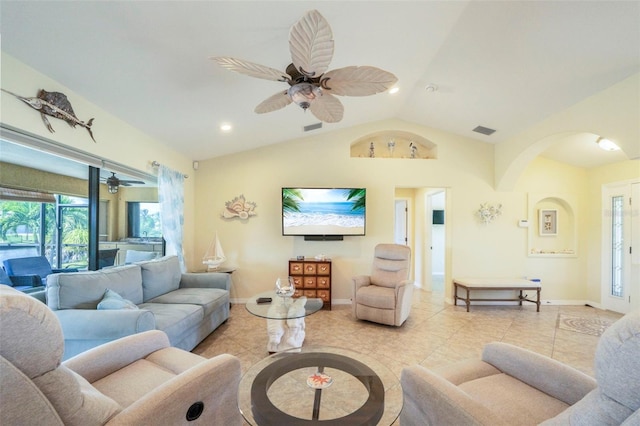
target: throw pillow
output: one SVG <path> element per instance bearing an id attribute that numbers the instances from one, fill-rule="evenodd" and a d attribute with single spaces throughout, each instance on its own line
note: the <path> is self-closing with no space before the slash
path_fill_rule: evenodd
<path id="1" fill-rule="evenodd" d="M 107 289 L 101 301 L 98 303 L 97 308 L 99 310 L 126 309 L 140 309 L 131 301 L 123 298 L 116 292 L 110 289 Z"/>

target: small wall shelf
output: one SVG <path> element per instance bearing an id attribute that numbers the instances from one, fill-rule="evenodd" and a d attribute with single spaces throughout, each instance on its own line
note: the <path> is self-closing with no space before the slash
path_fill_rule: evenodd
<path id="1" fill-rule="evenodd" d="M 362 158 L 386 158 L 409 159 L 437 159 L 437 145 L 423 137 L 410 132 L 389 130 L 390 131 L 382 131 L 366 135 L 352 142 L 350 149 L 350 156 Z"/>
<path id="2" fill-rule="evenodd" d="M 577 204 L 574 196 L 570 194 L 529 194 L 528 198 L 529 212 L 528 247 L 528 257 L 555 258 L 572 258 L 577 257 L 577 220 L 576 216 Z"/>

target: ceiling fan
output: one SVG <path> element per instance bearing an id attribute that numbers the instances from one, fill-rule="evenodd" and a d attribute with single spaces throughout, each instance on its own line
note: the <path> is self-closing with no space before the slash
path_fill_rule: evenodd
<path id="1" fill-rule="evenodd" d="M 146 184 L 143 181 L 125 180 L 118 179 L 115 175 L 115 172 L 111 172 L 113 175 L 105 179 L 105 183 L 107 184 L 108 192 L 111 193 L 117 193 L 120 186 L 130 186 L 133 184 Z"/>
<path id="2" fill-rule="evenodd" d="M 215 57 L 211 58 L 224 68 L 253 77 L 289 83 L 290 87 L 266 99 L 255 108 L 255 112 L 260 114 L 278 110 L 294 102 L 304 110 L 309 109 L 319 120 L 330 123 L 338 122 L 343 118 L 344 106 L 334 95 L 349 96 L 367 96 L 388 90 L 398 79 L 391 73 L 372 66 L 350 66 L 329 71 L 327 70 L 333 55 L 334 44 L 332 31 L 326 19 L 316 10 L 310 10 L 290 29 L 289 44 L 292 61 L 287 67 L 285 72 L 251 62 L 230 57 Z"/>

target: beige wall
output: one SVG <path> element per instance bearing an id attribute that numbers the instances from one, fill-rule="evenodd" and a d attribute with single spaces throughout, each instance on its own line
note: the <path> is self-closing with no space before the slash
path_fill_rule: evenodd
<path id="1" fill-rule="evenodd" d="M 394 200 L 400 188 L 415 188 L 402 194 L 412 193 L 416 263 L 420 263 L 419 236 L 427 188 L 445 188 L 447 192 L 447 261 L 445 272 L 447 297 L 451 296 L 450 280 L 453 276 L 534 277 L 542 279 L 544 284 L 543 299 L 555 301 L 599 301 L 600 197 L 602 183 L 639 178 L 638 160 L 587 171 L 541 158 L 529 159 L 503 191 L 495 191 L 494 157 L 502 162 L 506 156 L 496 154 L 492 145 L 399 120 L 387 120 L 287 142 L 246 152 L 200 162 L 200 170 L 192 171 L 190 160 L 71 92 L 66 88 L 2 54 L 2 87 L 20 94 L 35 94 L 40 87 L 67 93 L 81 119 L 96 117 L 94 133 L 98 143 L 94 144 L 83 129 L 72 129 L 54 119 L 55 134 L 47 133 L 38 115 L 13 97 L 1 94 L 2 122 L 143 171 L 152 172 L 150 161 L 155 160 L 190 175 L 185 187 L 185 250 L 190 269 L 204 269 L 200 260 L 217 231 L 230 265 L 237 266 L 231 298 L 244 300 L 256 292 L 272 288 L 276 278 L 287 274 L 287 260 L 297 255 L 313 256 L 322 253 L 334 259 L 333 299 L 347 302 L 351 296 L 351 276 L 369 272 L 374 245 L 393 240 Z M 302 237 L 281 236 L 280 187 L 297 186 L 354 186 L 367 188 L 367 236 L 346 238 L 339 242 L 305 242 Z M 575 215 L 576 255 L 569 257 L 529 257 L 529 229 L 518 228 L 518 220 L 527 219 L 534 225 L 533 209 L 528 205 L 533 193 L 536 197 L 548 195 L 567 200 Z M 351 158 L 350 144 L 366 134 L 394 130 L 418 134 L 437 145 L 438 160 Z M 241 194 L 257 205 L 257 215 L 247 220 L 220 218 L 224 203 Z M 474 215 L 481 203 L 502 204 L 502 216 L 489 225 L 480 224 Z M 537 140 L 551 135 L 536 135 Z M 422 281 L 422 273 L 415 279 Z"/>
<path id="2" fill-rule="evenodd" d="M 496 188 L 503 190 L 511 190 L 522 170 L 560 136 L 585 132 L 601 136 L 613 140 L 630 159 L 640 159 L 640 127 L 637 122 L 640 115 L 640 72 L 562 111 L 547 118 L 514 137 L 496 146 Z"/>
<path id="3" fill-rule="evenodd" d="M 92 128 L 96 143 L 92 141 L 85 129 L 79 128 L 72 128 L 62 121 L 54 118 L 49 119 L 56 132 L 51 134 L 43 124 L 39 113 L 10 95 L 0 91 L 1 123 L 26 131 L 34 135 L 72 147 L 78 151 L 87 152 L 106 160 L 113 161 L 150 174 L 156 173 L 150 162 L 154 160 L 180 172 L 191 175 L 192 160 L 170 148 L 161 141 L 143 133 L 128 124 L 125 118 L 116 117 L 117 112 L 108 112 L 89 102 L 66 87 L 20 62 L 2 51 L 1 62 L 1 87 L 22 96 L 35 96 L 39 89 L 62 92 L 68 97 L 79 119 L 85 121 L 93 117 L 94 123 Z M 185 179 L 184 251 L 188 266 L 194 267 L 191 263 L 194 258 L 193 248 L 195 231 L 194 214 L 194 197 L 195 179 Z"/>
<path id="4" fill-rule="evenodd" d="M 393 241 L 394 198 L 410 198 L 413 217 L 411 225 L 418 242 L 421 231 L 418 207 L 424 204 L 426 187 L 447 188 L 447 297 L 451 296 L 451 276 L 530 277 L 543 279 L 545 300 L 570 302 L 599 301 L 599 292 L 590 290 L 591 273 L 587 265 L 591 251 L 600 245 L 600 235 L 590 231 L 588 208 L 591 204 L 589 171 L 542 158 L 535 159 L 525 170 L 512 191 L 495 191 L 492 186 L 493 170 L 493 146 L 397 120 L 389 120 L 201 162 L 197 172 L 196 217 L 200 232 L 196 238 L 196 252 L 203 254 L 217 231 L 230 263 L 239 267 L 234 274 L 234 299 L 245 299 L 255 292 L 271 289 L 276 277 L 287 274 L 287 260 L 297 255 L 314 256 L 321 253 L 330 256 L 334 262 L 333 300 L 345 301 L 351 298 L 351 276 L 369 271 L 374 244 Z M 280 210 L 280 187 L 295 186 L 363 186 L 367 188 L 367 235 L 363 237 L 347 237 L 341 242 L 307 242 L 301 237 L 281 237 Z M 529 194 L 560 197 L 568 202 L 575 215 L 576 255 L 567 257 L 529 257 L 529 230 L 517 227 L 519 219 L 528 219 L 534 227 L 537 222 L 535 209 L 529 207 Z M 415 132 L 438 144 L 439 160 L 350 158 L 350 144 L 361 136 L 382 129 L 392 129 Z M 222 219 L 220 215 L 225 202 L 241 194 L 257 204 L 257 216 L 244 221 L 237 219 Z M 502 216 L 489 225 L 480 224 L 474 215 L 480 203 L 502 204 Z M 603 182 L 633 175 L 633 166 L 609 178 L 606 171 L 601 172 Z M 413 260 L 419 263 L 424 253 Z M 424 273 L 416 278 L 421 284 Z"/>
<path id="5" fill-rule="evenodd" d="M 87 180 L 79 179 L 46 172 L 30 168 L 2 162 L 0 162 L 0 185 L 10 188 L 16 189 L 42 191 L 47 193 L 83 197 L 88 197 L 88 189 Z"/>

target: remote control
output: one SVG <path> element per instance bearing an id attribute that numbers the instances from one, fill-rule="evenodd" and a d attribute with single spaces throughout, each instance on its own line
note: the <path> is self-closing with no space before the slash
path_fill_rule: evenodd
<path id="1" fill-rule="evenodd" d="M 261 298 L 257 298 L 256 303 L 259 304 L 263 304 L 270 303 L 272 302 L 272 298 L 268 297 L 259 297 Z"/>

